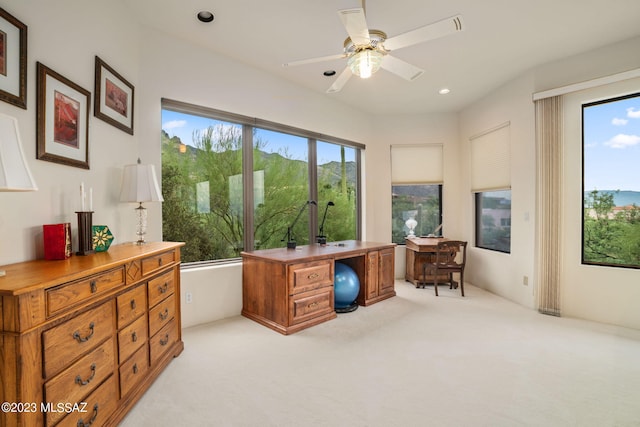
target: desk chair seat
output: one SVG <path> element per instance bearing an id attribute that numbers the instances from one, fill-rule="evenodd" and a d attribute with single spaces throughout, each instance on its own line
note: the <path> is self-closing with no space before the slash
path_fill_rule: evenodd
<path id="1" fill-rule="evenodd" d="M 428 275 L 432 275 L 434 279 L 434 285 L 435 295 L 438 296 L 438 275 L 447 274 L 450 276 L 450 288 L 453 288 L 453 274 L 457 272 L 460 276 L 460 286 L 461 294 L 464 298 L 464 270 L 466 262 L 466 253 L 467 241 L 448 240 L 437 243 L 436 253 L 433 258 L 433 262 L 425 262 L 423 265 L 423 278 L 426 283 Z"/>

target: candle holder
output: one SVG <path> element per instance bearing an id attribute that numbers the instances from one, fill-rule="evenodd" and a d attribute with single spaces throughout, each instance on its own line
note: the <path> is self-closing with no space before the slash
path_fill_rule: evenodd
<path id="1" fill-rule="evenodd" d="M 92 231 L 92 217 L 93 211 L 78 211 L 76 212 L 78 219 L 78 250 L 75 255 L 88 255 L 94 252 L 93 248 Z"/>

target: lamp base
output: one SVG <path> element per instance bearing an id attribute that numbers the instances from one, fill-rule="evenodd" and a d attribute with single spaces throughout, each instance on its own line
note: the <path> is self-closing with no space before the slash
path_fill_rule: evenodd
<path id="1" fill-rule="evenodd" d="M 327 237 L 325 236 L 316 236 L 316 242 L 321 245 L 326 245 L 327 243 Z"/>
<path id="2" fill-rule="evenodd" d="M 287 244 L 287 249 L 296 249 L 297 244 L 296 241 L 288 241 Z"/>

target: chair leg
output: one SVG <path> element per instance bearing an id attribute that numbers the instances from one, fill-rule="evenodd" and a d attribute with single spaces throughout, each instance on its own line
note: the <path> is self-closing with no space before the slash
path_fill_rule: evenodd
<path id="1" fill-rule="evenodd" d="M 460 282 L 461 296 L 464 297 L 464 274 L 462 270 L 460 273 Z"/>
<path id="2" fill-rule="evenodd" d="M 436 266 L 436 269 L 434 273 L 434 284 L 435 296 L 438 296 L 438 271 Z"/>

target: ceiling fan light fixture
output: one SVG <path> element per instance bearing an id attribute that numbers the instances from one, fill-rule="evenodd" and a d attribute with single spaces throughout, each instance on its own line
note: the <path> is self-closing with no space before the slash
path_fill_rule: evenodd
<path id="1" fill-rule="evenodd" d="M 382 61 L 384 55 L 380 51 L 372 49 L 364 49 L 349 57 L 348 61 L 348 65 L 352 73 L 357 76 L 364 79 L 368 78 L 380 69 Z"/>

